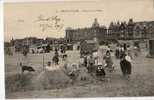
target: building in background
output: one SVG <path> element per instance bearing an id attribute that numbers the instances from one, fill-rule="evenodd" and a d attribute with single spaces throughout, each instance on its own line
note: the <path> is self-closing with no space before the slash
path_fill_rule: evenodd
<path id="1" fill-rule="evenodd" d="M 94 36 L 95 37 L 99 40 L 97 41 L 105 39 L 105 35 L 107 35 L 107 28 L 104 26 L 100 26 L 97 20 L 98 19 L 94 19 L 94 21 L 92 25 L 92 27 L 86 28 L 81 28 L 77 29 L 67 28 L 66 30 L 66 34 L 65 39 L 66 37 L 67 42 L 72 43 L 84 40 L 93 40 Z"/>
<path id="2" fill-rule="evenodd" d="M 77 29 L 67 28 L 65 32 L 66 32 L 66 37 L 67 42 L 72 43 L 77 42 L 83 40 L 92 40 L 93 38 L 97 38 L 99 42 L 107 40 L 126 40 L 145 39 L 149 39 L 153 37 L 154 37 L 154 21 L 134 22 L 133 19 L 129 19 L 129 20 L 127 23 L 126 21 L 120 22 L 111 22 L 108 28 L 105 26 L 103 26 L 99 25 L 99 24 L 96 18 L 95 18 L 93 23 L 92 26 L 93 27 L 85 28 L 81 28 Z"/>

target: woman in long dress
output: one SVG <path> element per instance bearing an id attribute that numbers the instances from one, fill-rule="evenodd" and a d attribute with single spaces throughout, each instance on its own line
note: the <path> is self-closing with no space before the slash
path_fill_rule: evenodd
<path id="1" fill-rule="evenodd" d="M 122 57 L 124 58 L 120 61 L 121 72 L 122 71 L 124 77 L 128 79 L 129 79 L 132 71 L 132 67 L 131 60 L 132 62 L 131 58 L 132 59 L 129 53 L 128 54 L 124 54 L 126 55 Z"/>
<path id="2" fill-rule="evenodd" d="M 110 51 L 107 51 L 103 59 L 105 60 L 105 68 L 109 69 L 110 72 L 112 72 L 114 68 L 113 66 L 113 62 L 111 56 Z"/>
<path id="3" fill-rule="evenodd" d="M 88 67 L 87 68 L 89 73 L 93 72 L 94 68 L 93 69 L 95 61 L 95 60 L 91 54 L 90 57 L 88 59 Z"/>

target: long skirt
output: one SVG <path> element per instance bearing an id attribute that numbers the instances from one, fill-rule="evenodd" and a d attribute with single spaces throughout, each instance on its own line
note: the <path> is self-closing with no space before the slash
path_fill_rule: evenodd
<path id="1" fill-rule="evenodd" d="M 120 63 L 121 70 L 124 76 L 125 75 L 130 75 L 131 73 L 131 68 L 132 70 L 131 66 L 132 67 L 131 63 L 125 60 L 122 60 Z"/>

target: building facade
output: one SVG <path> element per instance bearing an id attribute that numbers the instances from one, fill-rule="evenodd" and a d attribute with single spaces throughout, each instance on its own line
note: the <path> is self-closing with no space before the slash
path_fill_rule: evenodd
<path id="1" fill-rule="evenodd" d="M 98 40 L 103 39 L 105 38 L 105 34 L 107 34 L 107 28 L 104 26 L 100 26 L 98 22 L 97 23 L 97 19 L 95 19 L 93 25 L 92 23 L 92 27 L 86 28 L 73 29 L 71 28 L 66 29 L 66 37 L 65 37 L 68 43 L 69 42 L 75 42 L 83 40 L 91 40 L 95 38 L 95 36 Z"/>
<path id="2" fill-rule="evenodd" d="M 109 40 L 126 40 L 143 39 L 148 39 L 154 37 L 154 21 L 144 22 L 134 22 L 133 19 L 129 19 L 129 20 L 127 23 L 126 21 L 122 22 L 111 22 L 108 28 L 105 26 L 100 26 L 97 20 L 98 19 L 94 19 L 94 21 L 92 25 L 92 27 L 86 28 L 74 29 L 70 28 L 66 29 L 66 37 L 67 42 L 75 42 L 83 40 L 90 40 L 94 38 L 97 38 L 100 43 L 100 41 Z"/>

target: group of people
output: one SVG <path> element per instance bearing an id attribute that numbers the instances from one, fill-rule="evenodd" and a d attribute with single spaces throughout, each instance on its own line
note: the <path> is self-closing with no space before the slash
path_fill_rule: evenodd
<path id="1" fill-rule="evenodd" d="M 89 74 L 90 73 L 91 75 L 95 75 L 98 79 L 103 79 L 106 75 L 106 71 L 104 70 L 109 70 L 107 71 L 112 72 L 114 70 L 114 66 L 111 55 L 111 50 L 109 48 L 105 51 L 105 55 L 103 51 L 103 50 L 100 49 L 93 51 L 93 53 L 85 55 L 83 58 L 83 64 L 87 69 Z"/>
<path id="2" fill-rule="evenodd" d="M 67 57 L 66 50 L 63 48 L 60 49 L 61 55 L 60 55 L 59 56 L 59 52 L 57 48 L 56 47 L 54 55 L 52 59 L 53 62 L 57 65 L 59 65 L 59 57 L 62 56 L 61 57 L 63 60 Z"/>
<path id="3" fill-rule="evenodd" d="M 49 71 L 51 71 L 56 70 L 60 68 L 59 65 L 60 67 L 60 56 L 64 61 L 66 59 L 67 55 L 65 51 L 60 49 L 60 50 L 57 49 L 57 47 L 54 52 L 54 57 L 53 55 L 52 60 L 47 62 L 45 69 Z M 59 51 L 61 52 L 59 55 Z"/>
<path id="4" fill-rule="evenodd" d="M 133 46 L 127 45 L 124 43 L 125 44 L 121 45 L 118 44 L 115 51 L 115 55 L 117 59 L 121 59 L 124 53 L 127 53 L 125 52 L 129 53 L 129 54 L 132 58 L 133 56 L 136 57 L 140 54 L 139 53 L 141 50 L 139 46 Z"/>
<path id="5" fill-rule="evenodd" d="M 111 55 L 113 51 L 110 48 L 110 46 L 107 46 L 107 50 L 106 48 L 105 53 L 103 52 L 100 51 L 102 50 L 97 50 L 93 52 L 93 53 L 89 55 L 85 55 L 84 58 L 84 65 L 87 69 L 89 73 L 95 72 L 95 75 L 98 77 L 105 77 L 106 75 L 106 73 L 111 73 L 115 70 L 115 66 L 113 62 L 113 57 Z M 116 50 L 115 51 L 115 55 L 116 59 L 120 59 L 120 67 L 122 74 L 125 77 L 123 78 L 129 79 L 132 72 L 132 53 L 130 49 L 130 46 L 125 44 L 118 46 Z"/>
<path id="6" fill-rule="evenodd" d="M 113 57 L 111 55 L 113 51 L 110 49 L 110 45 L 109 47 L 108 45 L 106 50 L 98 49 L 89 54 L 84 55 L 84 56 L 81 60 L 79 64 L 80 64 L 86 68 L 88 73 L 93 76 L 94 75 L 99 79 L 104 79 L 107 73 L 111 73 L 115 70 L 115 66 L 113 62 Z M 129 48 L 130 48 L 129 45 L 124 44 L 124 45 L 117 46 L 116 50 L 115 51 L 115 55 L 116 59 L 120 59 L 120 66 L 122 74 L 125 78 L 129 79 L 132 71 L 132 55 Z M 60 56 L 57 49 L 55 49 L 55 53 L 52 59 L 53 62 L 57 65 L 59 65 L 59 56 Z M 67 55 L 63 50 L 61 50 L 62 57 L 66 62 Z M 51 65 L 50 61 L 48 64 L 49 65 Z M 68 64 L 64 66 L 67 67 L 68 65 Z M 76 65 L 71 65 L 74 66 L 78 66 Z M 72 72 L 70 75 L 72 75 L 73 71 Z M 67 69 L 66 67 L 65 69 Z"/>

